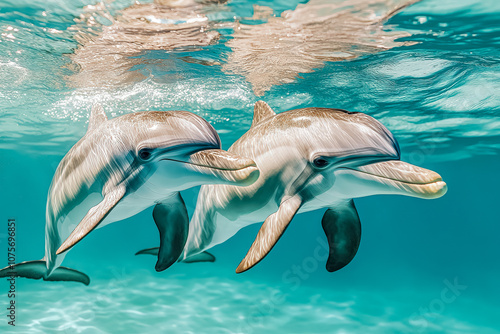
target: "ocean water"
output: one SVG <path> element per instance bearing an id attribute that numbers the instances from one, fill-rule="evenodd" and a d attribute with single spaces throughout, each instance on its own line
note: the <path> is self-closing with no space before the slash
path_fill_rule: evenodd
<path id="1" fill-rule="evenodd" d="M 55 169 L 64 155 L 85 132 L 91 105 L 101 103 L 110 118 L 142 110 L 187 109 L 207 119 L 217 130 L 226 149 L 251 125 L 253 104 L 261 98 L 278 112 L 310 106 L 338 108 L 364 112 L 380 120 L 399 140 L 403 160 L 438 172 L 448 184 L 448 193 L 440 199 L 428 200 L 397 196 L 374 196 L 355 200 L 364 233 L 355 259 L 342 270 L 329 274 L 325 269 L 326 259 L 315 250 L 323 250 L 326 240 L 320 224 L 323 211 L 298 215 L 267 258 L 243 275 L 234 272 L 256 235 L 259 223 L 244 229 L 228 241 L 210 250 L 218 258 L 215 263 L 177 264 L 162 273 L 155 272 L 153 256 L 133 256 L 137 250 L 158 245 L 158 235 L 149 210 L 91 233 L 69 253 L 63 264 L 89 274 L 91 285 L 16 279 L 16 327 L 8 326 L 9 282 L 0 280 L 0 333 L 500 333 L 500 257 L 498 201 L 500 154 L 500 25 L 500 3 L 496 0 L 423 0 L 418 2 L 390 0 L 232 1 L 155 5 L 150 1 L 30 0 L 0 0 L 0 264 L 7 265 L 7 219 L 16 219 L 16 263 L 43 257 L 46 195 Z M 197 188 L 182 192 L 189 210 L 193 214 Z"/>

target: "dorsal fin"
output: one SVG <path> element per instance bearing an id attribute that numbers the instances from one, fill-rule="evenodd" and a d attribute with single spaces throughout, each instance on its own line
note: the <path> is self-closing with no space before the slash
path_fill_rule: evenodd
<path id="1" fill-rule="evenodd" d="M 89 124 L 87 132 L 89 132 L 93 130 L 108 119 L 104 111 L 104 110 L 100 104 L 94 104 L 91 111 L 89 119 Z"/>
<path id="2" fill-rule="evenodd" d="M 253 118 L 252 127 L 257 125 L 260 122 L 272 116 L 276 115 L 276 114 L 272 109 L 266 102 L 262 101 L 258 101 L 255 103 L 254 110 L 254 114 Z"/>

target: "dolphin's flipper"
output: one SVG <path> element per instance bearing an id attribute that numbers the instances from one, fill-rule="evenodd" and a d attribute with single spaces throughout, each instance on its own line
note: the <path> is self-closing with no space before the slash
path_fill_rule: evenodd
<path id="1" fill-rule="evenodd" d="M 205 251 L 191 256 L 181 261 L 182 262 L 186 263 L 207 262 L 215 262 L 216 259 L 215 256 L 210 253 Z M 152 248 L 144 249 L 137 252 L 135 255 L 140 255 L 145 254 L 157 256 L 159 252 L 159 247 L 154 247 Z"/>
<path id="2" fill-rule="evenodd" d="M 186 207 L 180 193 L 177 194 L 157 204 L 153 211 L 153 217 L 159 231 L 160 239 L 160 245 L 158 255 L 158 260 L 154 269 L 159 272 L 165 270 L 178 260 L 184 248 L 187 239 L 189 227 L 189 220 Z"/>
<path id="3" fill-rule="evenodd" d="M 278 211 L 268 217 L 261 227 L 256 238 L 248 252 L 237 268 L 235 273 L 241 273 L 251 268 L 263 259 L 267 255 L 277 242 L 300 207 L 302 203 L 302 199 L 297 195 L 284 200 L 281 204 Z"/>
<path id="4" fill-rule="evenodd" d="M 199 253 L 191 256 L 181 261 L 187 263 L 207 262 L 215 262 L 216 259 L 214 255 L 208 252 L 204 251 L 204 252 Z"/>
<path id="5" fill-rule="evenodd" d="M 59 248 L 56 253 L 58 255 L 66 251 L 72 247 L 98 226 L 101 221 L 105 218 L 114 207 L 123 197 L 126 191 L 125 186 L 120 185 L 105 195 L 103 200 L 98 204 L 90 209 L 86 215 Z"/>
<path id="6" fill-rule="evenodd" d="M 323 216 L 322 223 L 323 228 L 328 240 L 329 246 L 329 257 L 327 261 L 326 268 L 330 273 L 338 270 L 349 264 L 356 254 L 360 243 L 361 233 L 361 227 L 359 217 L 353 201 L 351 200 L 346 206 L 334 209 L 328 209 Z"/>
<path id="7" fill-rule="evenodd" d="M 36 261 L 28 261 L 6 267 L 0 271 L 0 277 L 22 277 L 32 279 L 43 279 L 47 281 L 69 281 L 80 282 L 86 285 L 89 285 L 90 279 L 86 274 L 67 267 L 59 267 L 54 270 L 50 276 L 46 277 L 47 271 L 46 261 L 42 260 L 38 260 Z"/>

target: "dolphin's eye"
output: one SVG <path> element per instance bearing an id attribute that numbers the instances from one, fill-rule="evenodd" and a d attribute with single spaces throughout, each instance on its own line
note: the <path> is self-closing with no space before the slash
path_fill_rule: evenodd
<path id="1" fill-rule="evenodd" d="M 330 163 L 325 159 L 320 157 L 315 159 L 314 158 L 313 165 L 319 168 L 323 168 L 327 166 Z"/>
<path id="2" fill-rule="evenodd" d="M 149 149 L 141 149 L 138 154 L 139 158 L 144 161 L 146 161 L 150 159 L 151 157 L 151 153 Z"/>

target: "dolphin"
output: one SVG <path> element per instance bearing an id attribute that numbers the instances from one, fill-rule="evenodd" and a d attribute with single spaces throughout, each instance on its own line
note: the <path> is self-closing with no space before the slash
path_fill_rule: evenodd
<path id="1" fill-rule="evenodd" d="M 109 120 L 101 106 L 94 106 L 90 116 L 88 130 L 82 139 L 75 144 L 61 161 L 55 173 L 49 190 L 46 211 L 45 256 L 42 260 L 23 262 L 0 270 L 0 277 L 15 276 L 52 281 L 76 281 L 88 285 L 91 279 L 83 273 L 60 265 L 67 251 L 94 229 L 132 216 L 154 205 L 153 217 L 160 234 L 160 249 L 156 270 L 161 271 L 177 260 L 183 249 L 187 237 L 189 220 L 186 208 L 179 191 L 202 184 L 215 183 L 238 185 L 249 185 L 258 178 L 258 170 L 254 161 L 220 150 L 221 142 L 214 128 L 201 117 L 186 111 L 147 111 L 128 114 Z"/>
<path id="2" fill-rule="evenodd" d="M 225 241 L 246 226 L 264 221 L 249 251 L 236 269 L 237 274 L 250 269 L 266 256 L 284 232 L 296 214 L 327 208 L 321 222 L 329 244 L 329 256 L 325 269 L 331 272 L 341 269 L 353 259 L 359 246 L 361 235 L 361 224 L 352 198 L 381 194 L 396 194 L 428 199 L 438 198 L 447 192 L 447 185 L 437 173 L 400 161 L 400 148 L 392 133 L 378 121 L 363 113 L 327 108 L 308 108 L 292 110 L 277 114 L 262 100 L 255 104 L 253 121 L 250 129 L 229 148 L 228 152 L 254 159 L 261 173 L 257 181 L 251 185 L 240 187 L 229 185 L 205 185 L 201 187 L 193 217 L 190 222 L 188 239 L 179 261 L 187 261 L 193 256 Z"/>

